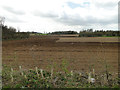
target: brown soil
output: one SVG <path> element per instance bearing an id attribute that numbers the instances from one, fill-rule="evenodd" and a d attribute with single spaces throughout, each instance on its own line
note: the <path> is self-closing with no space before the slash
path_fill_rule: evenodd
<path id="1" fill-rule="evenodd" d="M 49 70 L 51 65 L 53 65 L 55 70 L 61 70 L 61 65 L 64 60 L 64 62 L 66 61 L 68 66 L 68 70 L 77 70 L 77 71 L 82 70 L 86 70 L 88 71 L 92 65 L 96 72 L 103 71 L 105 71 L 105 66 L 108 65 L 108 70 L 112 72 L 117 72 L 118 68 L 118 43 L 113 43 L 103 42 L 105 43 L 100 42 L 94 42 L 94 38 L 93 41 L 93 42 L 58 42 L 55 41 L 59 40 L 59 37 L 47 36 L 34 36 L 28 39 L 20 40 L 7 41 L 3 41 L 3 48 L 2 46 L 3 52 L 2 51 L 3 56 L 2 57 L 3 65 L 9 65 L 12 67 L 17 69 L 20 65 L 25 69 L 30 69 L 36 67 L 36 66 L 40 68 Z M 68 38 L 70 38 L 69 36 Z M 99 41 L 99 39 L 97 40 Z"/>

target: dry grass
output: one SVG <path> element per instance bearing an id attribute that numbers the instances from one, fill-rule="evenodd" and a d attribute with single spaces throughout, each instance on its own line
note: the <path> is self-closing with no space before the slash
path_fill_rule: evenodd
<path id="1" fill-rule="evenodd" d="M 66 37 L 61 37 L 60 39 L 55 42 L 119 42 L 117 37 L 68 37 L 70 38 Z"/>

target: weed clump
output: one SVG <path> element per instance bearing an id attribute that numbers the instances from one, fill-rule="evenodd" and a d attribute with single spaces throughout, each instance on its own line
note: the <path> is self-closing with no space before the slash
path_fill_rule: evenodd
<path id="1" fill-rule="evenodd" d="M 60 72 L 54 72 L 53 69 L 50 71 L 48 71 L 35 67 L 35 69 L 31 69 L 26 71 L 22 71 L 22 75 L 21 72 L 21 67 L 20 65 L 18 72 L 16 69 L 16 72 L 13 68 L 7 67 L 5 66 L 3 69 L 2 79 L 3 81 L 3 88 L 100 88 L 98 87 L 103 88 L 105 87 L 110 88 L 117 88 L 119 86 L 118 83 L 119 78 L 113 77 L 115 76 L 111 74 L 107 74 L 106 76 L 106 73 L 102 74 L 99 74 L 99 75 L 94 72 L 94 69 L 92 73 L 81 72 L 73 71 L 69 72 L 68 70 L 66 73 L 66 68 L 64 71 Z M 110 76 L 109 77 L 109 78 L 106 77 Z"/>

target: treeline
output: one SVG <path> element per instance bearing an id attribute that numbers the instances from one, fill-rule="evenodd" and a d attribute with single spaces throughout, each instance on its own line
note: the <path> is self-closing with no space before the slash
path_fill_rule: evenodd
<path id="1" fill-rule="evenodd" d="M 119 36 L 120 34 L 119 35 L 120 31 L 115 31 L 109 30 L 105 31 L 101 30 L 97 30 L 93 31 L 92 29 L 90 29 L 81 31 L 80 30 L 79 37 L 108 37 Z"/>
<path id="2" fill-rule="evenodd" d="M 55 31 L 57 32 L 48 33 L 51 34 L 59 34 L 57 35 L 64 34 L 79 34 L 75 31 Z"/>
<path id="3" fill-rule="evenodd" d="M 2 25 L 2 40 L 8 40 L 15 39 L 19 39 L 28 38 L 29 37 L 29 33 L 27 32 L 18 32 L 20 31 L 17 32 L 15 28 L 6 26 L 4 25 Z"/>

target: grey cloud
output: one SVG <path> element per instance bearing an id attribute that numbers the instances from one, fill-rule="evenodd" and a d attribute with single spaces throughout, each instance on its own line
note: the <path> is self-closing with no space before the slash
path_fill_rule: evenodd
<path id="1" fill-rule="evenodd" d="M 6 21 L 14 23 L 22 23 L 26 21 L 23 21 L 16 17 L 6 17 L 6 19 L 5 17 Z"/>
<path id="2" fill-rule="evenodd" d="M 43 17 L 54 18 L 58 17 L 58 15 L 52 12 L 44 13 L 38 11 L 34 11 L 33 14 L 35 16 L 39 16 Z"/>
<path id="3" fill-rule="evenodd" d="M 14 8 L 6 6 L 3 6 L 3 10 L 4 9 L 9 12 L 15 14 L 20 15 L 24 15 L 26 13 L 20 10 L 15 10 Z"/>
<path id="4" fill-rule="evenodd" d="M 111 17 L 108 19 L 100 19 L 93 16 L 88 16 L 85 18 L 80 17 L 82 16 L 75 14 L 77 15 L 71 16 L 70 16 L 66 14 L 64 14 L 61 18 L 57 18 L 53 19 L 57 22 L 59 22 L 69 25 L 89 25 L 96 24 L 105 25 L 117 23 L 117 20 L 116 15 L 112 17 Z"/>
<path id="5" fill-rule="evenodd" d="M 101 8 L 106 8 L 110 9 L 113 8 L 118 5 L 118 2 L 108 2 L 104 3 L 100 2 L 102 3 L 97 2 L 95 3 L 96 7 Z"/>
<path id="6" fill-rule="evenodd" d="M 15 23 L 20 23 L 24 21 L 13 19 L 9 19 L 8 17 L 7 21 Z"/>
<path id="7" fill-rule="evenodd" d="M 69 15 L 65 12 L 61 12 L 63 13 L 60 15 L 55 14 L 51 12 L 52 13 L 45 13 L 47 14 L 40 12 L 34 13 L 35 16 L 38 16 L 46 18 L 50 18 L 57 22 L 59 22 L 66 25 L 72 25 L 70 26 L 74 25 L 72 26 L 79 25 L 84 26 L 85 25 L 89 25 L 87 26 L 96 24 L 103 25 L 113 24 L 117 23 L 117 14 L 114 16 L 109 17 L 111 18 L 105 19 L 107 18 L 101 19 L 94 17 L 96 16 L 92 16 L 88 15 L 86 18 L 82 18 L 79 14 Z"/>

